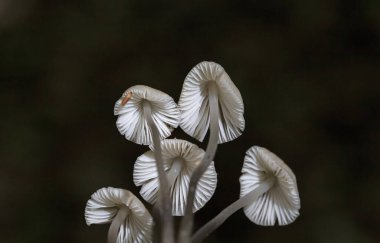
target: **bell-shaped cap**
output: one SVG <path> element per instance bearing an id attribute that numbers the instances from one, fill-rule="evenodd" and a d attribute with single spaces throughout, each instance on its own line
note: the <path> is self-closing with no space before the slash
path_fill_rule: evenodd
<path id="1" fill-rule="evenodd" d="M 242 197 L 258 187 L 264 181 L 270 177 L 275 179 L 273 186 L 249 205 L 244 208 L 245 215 L 253 222 L 259 225 L 266 226 L 273 226 L 277 220 L 279 225 L 286 225 L 291 223 L 299 216 L 300 200 L 297 187 L 296 178 L 291 169 L 278 157 L 273 153 L 266 149 L 258 146 L 252 146 L 246 153 L 242 170 L 242 174 L 240 178 L 241 189 L 240 193 L 240 197 Z"/>
<path id="2" fill-rule="evenodd" d="M 172 214 L 175 216 L 183 216 L 185 210 L 190 178 L 195 169 L 201 162 L 205 152 L 196 145 L 184 140 L 176 139 L 167 139 L 161 141 L 161 146 L 165 172 L 167 173 L 169 184 L 171 185 L 170 189 L 172 204 Z M 159 186 L 158 175 L 156 167 L 156 163 L 153 151 L 149 151 L 137 158 L 134 168 L 134 181 L 137 186 L 142 186 L 140 193 L 143 198 L 153 205 L 157 200 Z M 212 162 L 198 182 L 196 190 L 193 208 L 193 213 L 203 207 L 213 194 L 215 190 L 217 182 L 217 176 L 213 162 Z"/>
<path id="3" fill-rule="evenodd" d="M 94 193 L 88 201 L 85 210 L 85 218 L 87 225 L 96 224 L 102 224 L 111 223 L 114 218 L 118 213 L 119 210 L 128 210 L 128 213 L 125 219 L 123 219 L 118 232 L 117 241 L 118 243 L 133 242 L 152 242 L 152 237 L 153 221 L 152 217 L 140 200 L 129 191 L 122 189 L 109 187 L 105 188 L 101 188 Z"/>
<path id="4" fill-rule="evenodd" d="M 114 115 L 119 115 L 116 124 L 120 133 L 126 137 L 126 139 L 134 142 L 138 144 L 148 145 L 152 144 L 152 130 L 148 123 L 144 113 L 144 102 L 148 102 L 151 107 L 151 114 L 153 121 L 158 129 L 160 135 L 160 139 L 163 139 L 171 135 L 172 130 L 178 126 L 180 117 L 180 112 L 174 100 L 167 94 L 155 89 L 142 85 L 137 85 L 131 87 L 125 91 L 121 98 L 116 103 L 114 109 Z"/>
<path id="5" fill-rule="evenodd" d="M 202 142 L 206 134 L 210 124 L 210 116 L 209 95 L 208 88 L 211 81 L 216 85 L 218 95 L 219 111 L 219 136 L 218 143 L 224 143 L 232 140 L 241 135 L 245 127 L 245 121 L 243 116 L 244 110 L 243 100 L 239 91 L 221 65 L 213 62 L 204 61 L 196 65 L 188 74 L 185 79 L 178 105 L 181 111 L 181 117 L 180 126 L 186 133 Z"/>

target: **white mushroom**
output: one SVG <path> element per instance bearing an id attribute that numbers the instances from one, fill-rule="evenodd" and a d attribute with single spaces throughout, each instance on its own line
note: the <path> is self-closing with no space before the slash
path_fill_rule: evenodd
<path id="1" fill-rule="evenodd" d="M 142 85 L 137 85 L 131 87 L 125 91 L 120 99 L 116 103 L 114 109 L 114 114 L 118 116 L 117 122 L 116 122 L 119 132 L 126 137 L 126 139 L 134 142 L 138 144 L 150 145 L 153 141 L 152 129 L 148 121 L 148 116 L 151 116 L 153 121 L 159 132 L 160 139 L 163 139 L 171 135 L 172 130 L 178 126 L 180 117 L 180 112 L 174 100 L 168 95 L 158 90 Z M 150 112 L 146 111 L 150 108 Z"/>
<path id="2" fill-rule="evenodd" d="M 254 146 L 247 151 L 242 171 L 242 176 L 240 177 L 241 191 L 240 195 L 242 198 L 249 194 L 256 189 L 263 186 L 267 180 L 274 178 L 274 184 L 264 193 L 250 203 L 249 205 L 245 206 L 244 211 L 247 217 L 256 224 L 266 226 L 273 226 L 277 220 L 279 225 L 286 225 L 291 223 L 299 216 L 300 200 L 297 187 L 296 178 L 291 169 L 278 157 L 273 153 L 266 149 L 261 147 Z"/>
<path id="3" fill-rule="evenodd" d="M 171 194 L 172 212 L 173 216 L 181 216 L 184 214 L 190 177 L 201 161 L 204 155 L 205 151 L 194 144 L 187 141 L 178 139 L 167 139 L 161 141 L 162 155 L 165 171 L 167 175 Z M 149 151 L 137 158 L 134 168 L 134 181 L 137 186 L 142 186 L 140 193 L 143 198 L 151 204 L 155 204 L 159 188 L 157 170 L 155 164 L 155 159 L 153 151 Z M 203 207 L 213 194 L 215 190 L 217 181 L 217 177 L 213 163 L 211 163 L 199 181 L 195 195 L 195 199 L 193 205 L 193 213 Z"/>
<path id="4" fill-rule="evenodd" d="M 178 105 L 181 111 L 181 116 L 180 127 L 187 133 L 202 142 L 208 130 L 210 127 L 210 135 L 205 155 L 200 165 L 193 174 L 190 181 L 189 190 L 187 198 L 187 202 L 192 202 L 194 198 L 196 187 L 200 178 L 213 159 L 215 155 L 218 143 L 222 143 L 230 141 L 241 135 L 245 127 L 245 121 L 243 116 L 244 110 L 244 105 L 239 91 L 233 83 L 228 75 L 219 64 L 212 62 L 201 62 L 191 70 L 185 79 Z M 191 203 L 186 206 L 185 214 L 181 222 L 178 240 L 181 242 L 188 242 L 192 228 L 193 221 Z"/>
<path id="5" fill-rule="evenodd" d="M 128 191 L 127 190 L 108 187 L 106 188 L 101 188 L 94 193 L 88 201 L 85 210 L 85 218 L 87 225 L 96 224 L 102 224 L 111 223 L 108 234 L 108 243 L 115 243 L 150 242 L 152 241 L 152 235 L 153 221 L 152 217 L 138 198 Z"/>
<path id="6" fill-rule="evenodd" d="M 121 98 L 115 103 L 114 114 L 119 116 L 117 122 L 117 126 L 121 134 L 124 134 L 126 138 L 139 144 L 151 145 L 155 145 L 156 149 L 155 156 L 157 169 L 159 176 L 159 182 L 161 186 L 160 199 L 162 207 L 159 218 L 156 221 L 160 229 L 162 224 L 162 232 L 161 237 L 169 243 L 174 242 L 173 221 L 170 214 L 171 210 L 171 205 L 169 201 L 170 194 L 167 179 L 164 172 L 161 155 L 160 140 L 169 136 L 172 130 L 178 126 L 180 114 L 176 104 L 170 96 L 158 90 L 142 85 L 136 85 L 126 90 Z"/>
<path id="7" fill-rule="evenodd" d="M 266 226 L 273 226 L 277 220 L 279 225 L 286 225 L 291 223 L 299 216 L 300 202 L 296 181 L 296 178 L 291 169 L 279 158 L 267 149 L 261 147 L 253 146 L 247 152 L 244 161 L 242 172 L 240 179 L 241 187 L 240 199 L 234 202 L 194 234 L 192 238 L 192 242 L 200 242 L 223 223 L 226 219 L 239 209 L 244 207 L 244 211 L 247 217 L 256 224 Z"/>
<path id="8" fill-rule="evenodd" d="M 181 116 L 180 127 L 187 133 L 200 141 L 203 141 L 214 115 L 215 117 L 218 129 L 218 143 L 224 143 L 232 140 L 241 135 L 245 127 L 245 121 L 243 116 L 244 110 L 243 100 L 239 91 L 221 65 L 213 62 L 208 62 L 204 61 L 195 66 L 188 74 L 184 82 L 180 98 L 178 104 L 181 111 Z M 208 99 L 216 98 L 216 106 L 212 106 L 212 104 Z"/>

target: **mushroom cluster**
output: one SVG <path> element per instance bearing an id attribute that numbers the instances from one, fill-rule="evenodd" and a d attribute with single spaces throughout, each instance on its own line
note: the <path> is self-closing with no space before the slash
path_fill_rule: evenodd
<path id="1" fill-rule="evenodd" d="M 203 226 L 196 233 L 192 234 L 193 214 L 202 208 L 211 198 L 215 191 L 217 183 L 217 175 L 214 164 L 214 159 L 218 144 L 229 142 L 239 137 L 245 129 L 244 106 L 241 94 L 221 65 L 206 61 L 198 64 L 189 72 L 184 81 L 178 104 L 166 93 L 143 85 L 136 85 L 128 88 L 116 102 L 114 108 L 114 114 L 117 118 L 116 125 L 118 130 L 126 139 L 135 143 L 148 146 L 148 150 L 136 159 L 132 178 L 136 186 L 141 187 L 140 194 L 145 201 L 154 206 L 151 214 L 139 199 L 129 191 L 110 187 L 98 189 L 88 201 L 85 210 L 85 217 L 87 225 L 111 223 L 108 232 L 108 243 L 145 242 L 155 241 L 168 243 L 181 242 L 200 242 L 217 228 L 232 214 L 242 208 L 249 219 L 256 224 L 264 226 L 271 226 L 275 224 L 284 225 L 292 223 L 299 216 L 300 202 L 295 175 L 289 167 L 277 156 L 265 148 L 254 146 L 247 151 L 240 179 L 241 189 L 240 198 Z M 186 133 L 202 143 L 209 130 L 209 139 L 205 150 L 186 140 L 169 138 L 173 130 L 179 126 Z M 182 216 L 179 227 L 174 226 L 173 216 Z M 178 232 L 173 232 L 178 227 Z"/>

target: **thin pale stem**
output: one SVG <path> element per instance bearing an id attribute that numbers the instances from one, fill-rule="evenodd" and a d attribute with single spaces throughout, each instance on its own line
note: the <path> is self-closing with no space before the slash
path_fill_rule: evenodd
<path id="1" fill-rule="evenodd" d="M 201 163 L 196 169 L 193 174 L 190 180 L 189 189 L 187 196 L 185 214 L 181 221 L 178 242 L 185 243 L 189 242 L 193 226 L 193 214 L 192 209 L 197 185 L 199 180 L 208 167 L 212 161 L 215 155 L 217 149 L 218 141 L 219 130 L 218 121 L 219 116 L 218 95 L 216 84 L 211 80 L 208 85 L 208 92 L 210 111 L 210 136 L 205 154 Z"/>
<path id="2" fill-rule="evenodd" d="M 171 166 L 171 167 L 167 173 L 168 183 L 169 189 L 173 185 L 176 179 L 180 173 L 183 167 L 183 163 L 184 163 L 183 159 L 179 158 L 175 158 L 172 163 Z"/>
<path id="3" fill-rule="evenodd" d="M 116 243 L 117 241 L 118 234 L 120 227 L 125 220 L 130 210 L 126 207 L 121 207 L 118 211 L 112 222 L 108 231 L 108 238 L 107 242 L 110 243 Z"/>
<path id="4" fill-rule="evenodd" d="M 169 243 L 173 243 L 174 241 L 173 219 L 171 215 L 170 191 L 169 190 L 168 181 L 164 169 L 162 155 L 161 146 L 161 142 L 159 132 L 153 120 L 152 115 L 152 111 L 151 104 L 145 101 L 143 104 L 144 115 L 147 120 L 148 124 L 152 131 L 153 144 L 155 157 L 159 180 L 159 184 L 160 192 L 158 199 L 158 204 L 160 212 L 160 216 L 159 223 L 158 227 L 161 227 L 162 232 L 161 237 L 161 242 Z"/>
<path id="5" fill-rule="evenodd" d="M 273 185 L 275 181 L 275 177 L 269 177 L 256 188 L 230 205 L 221 212 L 214 218 L 205 225 L 195 233 L 191 239 L 191 243 L 195 243 L 200 242 L 205 239 L 205 238 L 222 224 L 223 224 L 225 220 L 238 210 L 242 208 L 247 206 L 254 201 L 263 194 L 267 192 Z"/>

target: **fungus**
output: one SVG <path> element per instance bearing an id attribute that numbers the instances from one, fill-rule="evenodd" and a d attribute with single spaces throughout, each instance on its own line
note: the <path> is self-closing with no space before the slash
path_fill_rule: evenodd
<path id="1" fill-rule="evenodd" d="M 85 210 L 85 218 L 87 225 L 96 224 L 102 224 L 111 223 L 108 233 L 108 243 L 113 243 L 152 242 L 152 235 L 153 221 L 152 217 L 138 198 L 129 191 L 122 189 L 108 187 L 106 188 L 101 188 L 94 193 L 88 201 Z"/>
<path id="2" fill-rule="evenodd" d="M 218 143 L 224 143 L 232 140 L 240 136 L 245 127 L 245 121 L 243 116 L 244 110 L 243 100 L 239 91 L 221 65 L 213 62 L 204 61 L 195 66 L 188 74 L 185 79 L 178 104 L 181 114 L 180 126 L 186 133 L 202 142 L 207 132 L 208 128 L 212 129 L 212 123 L 216 123 L 218 138 Z"/>
<path id="3" fill-rule="evenodd" d="M 194 198 L 197 182 L 211 162 L 215 155 L 218 143 L 222 143 L 230 141 L 241 135 L 245 127 L 245 121 L 243 116 L 244 110 L 244 105 L 239 91 L 223 68 L 218 63 L 204 61 L 195 66 L 186 77 L 178 104 L 181 112 L 181 116 L 180 127 L 188 134 L 202 142 L 208 130 L 210 127 L 210 135 L 205 155 L 200 165 L 193 174 L 190 181 L 189 190 L 187 198 L 187 202 L 192 202 Z M 185 214 L 181 222 L 180 230 L 178 238 L 180 242 L 187 242 L 189 238 L 192 227 L 192 215 L 191 204 L 187 204 Z"/>
<path id="4" fill-rule="evenodd" d="M 115 103 L 114 114 L 119 116 L 117 120 L 117 126 L 120 133 L 124 135 L 127 139 L 139 144 L 152 145 L 156 147 L 155 157 L 159 180 L 160 185 L 162 189 L 160 192 L 160 203 L 162 206 L 157 208 L 159 211 L 159 219 L 156 220 L 158 227 L 163 229 L 162 238 L 167 240 L 169 243 L 174 241 L 173 222 L 172 218 L 170 214 L 171 210 L 171 205 L 169 201 L 170 194 L 166 176 L 163 168 L 161 155 L 160 140 L 168 137 L 173 129 L 177 127 L 179 122 L 180 112 L 174 100 L 168 95 L 158 90 L 142 85 L 136 85 L 126 90 L 120 99 Z"/>
<path id="5" fill-rule="evenodd" d="M 164 168 L 167 176 L 170 189 L 172 208 L 172 215 L 177 216 L 181 216 L 184 214 L 190 177 L 201 161 L 204 155 L 205 151 L 194 144 L 187 141 L 179 139 L 167 139 L 161 141 L 162 156 Z M 159 191 L 157 172 L 155 165 L 155 160 L 153 151 L 149 151 L 138 157 L 134 166 L 134 171 L 133 175 L 135 184 L 142 187 L 140 191 L 141 196 L 147 201 L 152 204 L 156 204 L 158 189 Z M 193 213 L 203 207 L 213 194 L 215 190 L 217 181 L 217 176 L 213 163 L 211 163 L 199 181 L 195 195 L 195 199 L 193 205 Z"/>
<path id="6" fill-rule="evenodd" d="M 241 187 L 240 198 L 225 209 L 194 234 L 192 238 L 192 242 L 199 242 L 205 238 L 209 234 L 221 225 L 228 217 L 241 208 L 244 208 L 245 215 L 253 222 L 259 225 L 266 226 L 273 226 L 277 220 L 279 225 L 286 225 L 291 223 L 299 216 L 300 200 L 297 187 L 296 178 L 291 169 L 278 157 L 267 149 L 253 145 L 247 152 L 245 157 L 240 180 Z"/>
<path id="7" fill-rule="evenodd" d="M 148 121 L 148 117 L 152 118 L 154 124 L 158 130 L 160 139 L 163 139 L 171 135 L 171 131 L 179 125 L 180 112 L 174 100 L 168 95 L 158 90 L 142 85 L 137 85 L 131 87 L 125 91 L 120 99 L 115 103 L 114 114 L 118 116 L 117 122 L 116 122 L 119 132 L 126 137 L 126 139 L 134 142 L 138 144 L 149 145 L 153 142 L 152 128 Z"/>

